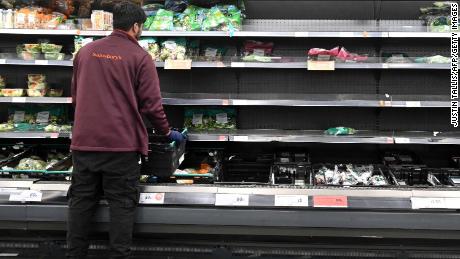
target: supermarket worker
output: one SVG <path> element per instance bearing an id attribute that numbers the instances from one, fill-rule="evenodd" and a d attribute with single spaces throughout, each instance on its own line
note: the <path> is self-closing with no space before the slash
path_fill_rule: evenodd
<path id="1" fill-rule="evenodd" d="M 115 6 L 113 12 L 113 33 L 108 37 L 92 42 L 81 49 L 75 57 L 72 84 L 72 99 L 75 109 L 75 116 L 71 148 L 73 155 L 73 166 L 72 181 L 68 194 L 69 198 L 68 231 L 67 235 L 68 247 L 67 258 L 85 258 L 88 248 L 88 235 L 91 229 L 91 222 L 101 194 L 107 199 L 110 209 L 110 223 L 109 227 L 110 245 L 110 258 L 129 258 L 134 218 L 139 193 L 138 184 L 140 173 L 140 155 L 148 155 L 148 135 L 142 118 L 142 114 L 148 118 L 158 133 L 168 135 L 170 139 L 179 142 L 184 141 L 184 136 L 176 131 L 171 131 L 163 108 L 158 76 L 151 56 L 139 46 L 137 41 L 141 35 L 143 24 L 146 20 L 146 16 L 140 7 L 130 2 L 122 2 Z"/>

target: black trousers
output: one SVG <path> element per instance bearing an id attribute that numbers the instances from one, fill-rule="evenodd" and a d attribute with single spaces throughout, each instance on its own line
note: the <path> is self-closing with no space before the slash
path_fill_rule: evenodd
<path id="1" fill-rule="evenodd" d="M 139 197 L 139 179 L 140 173 L 139 154 L 135 152 L 91 152 L 73 151 L 73 165 L 72 182 L 68 192 L 69 204 L 67 234 L 67 239 L 68 247 L 67 258 L 86 258 L 89 243 L 88 238 L 91 229 L 92 219 L 102 194 L 108 202 L 110 210 L 110 223 L 109 227 L 110 247 L 110 258 L 128 258 L 130 253 L 135 212 Z"/>

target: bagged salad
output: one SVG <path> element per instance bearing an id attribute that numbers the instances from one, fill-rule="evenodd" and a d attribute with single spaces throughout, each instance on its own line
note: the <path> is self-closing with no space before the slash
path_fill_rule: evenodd
<path id="1" fill-rule="evenodd" d="M 174 12 L 163 9 L 159 9 L 156 14 L 155 16 L 150 16 L 154 18 L 149 17 L 150 21 L 146 21 L 149 26 L 148 29 L 151 31 L 172 31 L 174 28 L 174 22 L 173 24 L 174 18 Z"/>
<path id="2" fill-rule="evenodd" d="M 198 130 L 204 130 L 227 129 L 236 129 L 236 113 L 235 109 L 230 108 L 208 109 L 202 109 L 188 108 L 185 112 L 185 121 L 184 125 L 186 128 Z"/>
<path id="3" fill-rule="evenodd" d="M 185 38 L 178 38 L 174 39 L 169 39 L 161 43 L 162 47 L 160 54 L 160 59 L 161 61 L 170 60 L 185 60 L 186 58 L 186 50 L 187 42 Z"/>
<path id="4" fill-rule="evenodd" d="M 228 25 L 229 21 L 228 18 L 224 15 L 218 7 L 212 7 L 207 13 L 205 18 L 202 24 L 202 30 L 205 31 L 227 31 L 228 29 Z"/>
<path id="5" fill-rule="evenodd" d="M 227 48 L 223 47 L 219 47 L 211 45 L 205 45 L 201 48 L 200 53 L 200 59 L 204 60 L 205 61 L 222 61 L 227 51 Z"/>
<path id="6" fill-rule="evenodd" d="M 336 136 L 341 135 L 351 135 L 355 134 L 356 130 L 352 128 L 344 127 L 334 127 L 327 129 L 324 133 L 327 135 L 332 135 Z"/>
<path id="7" fill-rule="evenodd" d="M 139 45 L 151 55 L 153 61 L 160 61 L 160 44 L 156 38 L 148 37 L 150 38 L 142 38 L 142 39 L 138 41 Z"/>

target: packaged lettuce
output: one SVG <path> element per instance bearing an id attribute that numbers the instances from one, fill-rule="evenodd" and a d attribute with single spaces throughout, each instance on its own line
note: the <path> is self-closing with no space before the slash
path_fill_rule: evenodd
<path id="1" fill-rule="evenodd" d="M 212 129 L 236 129 L 236 113 L 235 109 L 231 108 L 224 108 L 220 109 L 212 109 L 208 111 L 208 113 L 211 119 L 212 123 L 211 125 Z"/>
<path id="2" fill-rule="evenodd" d="M 227 31 L 228 29 L 228 20 L 226 16 L 222 13 L 218 7 L 212 7 L 207 14 L 207 18 L 203 21 L 202 28 L 203 31 Z"/>
<path id="3" fill-rule="evenodd" d="M 204 9 L 196 6 L 191 5 L 186 8 L 182 14 L 182 24 L 186 31 L 200 31 L 201 29 L 202 23 L 206 16 L 205 15 Z"/>
<path id="4" fill-rule="evenodd" d="M 235 109 L 229 108 L 205 109 L 187 108 L 185 112 L 185 120 L 184 127 L 194 130 L 205 130 L 228 129 L 236 129 L 236 113 Z"/>
<path id="5" fill-rule="evenodd" d="M 174 17 L 174 13 L 171 11 L 165 10 L 160 8 L 157 12 L 150 25 L 149 28 L 150 31 L 172 31 L 174 28 L 174 23 L 173 25 Z"/>
<path id="6" fill-rule="evenodd" d="M 142 39 L 138 41 L 140 46 L 145 50 L 152 56 L 152 60 L 159 61 L 160 61 L 160 45 L 157 39 L 155 38 L 150 37 L 148 38 L 142 38 Z"/>
<path id="7" fill-rule="evenodd" d="M 200 58 L 205 61 L 222 61 L 227 51 L 227 48 L 223 47 L 219 47 L 212 45 L 204 45 L 201 50 L 200 53 Z"/>
<path id="8" fill-rule="evenodd" d="M 184 127 L 188 129 L 197 130 L 206 130 L 210 129 L 212 125 L 211 120 L 206 110 L 204 109 L 187 108 L 185 111 L 185 118 Z"/>
<path id="9" fill-rule="evenodd" d="M 185 38 L 178 38 L 174 39 L 169 39 L 163 42 L 162 44 L 162 48 L 160 54 L 160 59 L 161 61 L 170 60 L 185 60 L 186 58 L 186 48 L 187 42 Z"/>
<path id="10" fill-rule="evenodd" d="M 164 6 L 161 4 L 148 4 L 143 6 L 142 5 L 142 10 L 143 9 L 147 17 L 155 16 L 159 9 L 164 9 Z"/>
<path id="11" fill-rule="evenodd" d="M 217 7 L 220 9 L 219 10 L 227 17 L 228 21 L 228 27 L 232 29 L 237 31 L 242 29 L 242 25 L 243 15 L 241 11 L 236 6 L 232 5 L 221 5 Z"/>
<path id="12" fill-rule="evenodd" d="M 352 128 L 344 127 L 333 127 L 335 128 L 330 128 L 325 131 L 325 134 L 328 135 L 336 135 L 334 136 L 341 135 L 351 135 L 355 134 L 356 130 Z"/>

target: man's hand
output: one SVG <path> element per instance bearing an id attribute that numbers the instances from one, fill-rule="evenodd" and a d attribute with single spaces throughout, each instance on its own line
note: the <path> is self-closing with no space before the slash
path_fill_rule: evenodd
<path id="1" fill-rule="evenodd" d="M 180 144 L 184 141 L 186 140 L 186 136 L 183 134 L 177 131 L 173 130 L 171 130 L 168 136 L 170 140 L 177 142 L 179 144 Z"/>

